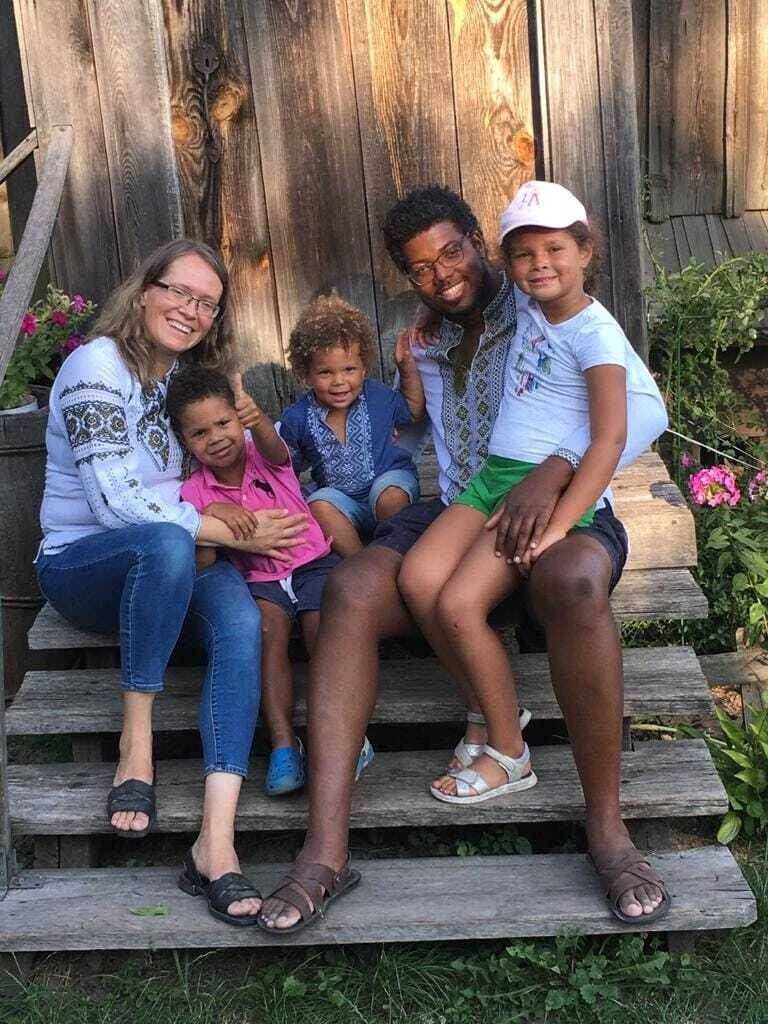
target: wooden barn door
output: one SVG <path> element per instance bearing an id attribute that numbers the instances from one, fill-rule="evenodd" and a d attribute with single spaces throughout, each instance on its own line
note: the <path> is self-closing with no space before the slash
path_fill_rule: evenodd
<path id="1" fill-rule="evenodd" d="M 459 190 L 476 210 L 488 239 L 495 242 L 497 217 L 521 182 L 540 172 L 578 190 L 604 226 L 609 248 L 603 295 L 638 342 L 641 323 L 636 131 L 629 0 L 419 0 L 61 0 L 14 0 L 23 45 L 30 116 L 44 136 L 53 123 L 75 124 L 75 151 L 54 245 L 55 274 L 63 287 L 101 298 L 159 242 L 185 232 L 220 247 L 232 272 L 237 335 L 248 382 L 273 412 L 294 393 L 283 355 L 288 335 L 302 307 L 316 294 L 334 289 L 365 310 L 379 329 L 379 372 L 390 374 L 393 332 L 413 313 L 413 294 L 385 257 L 380 222 L 391 201 L 415 186 L 437 181 Z"/>

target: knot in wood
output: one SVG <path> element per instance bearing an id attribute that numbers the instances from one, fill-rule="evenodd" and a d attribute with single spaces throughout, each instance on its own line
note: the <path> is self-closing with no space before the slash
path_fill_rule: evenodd
<path id="1" fill-rule="evenodd" d="M 210 115 L 212 119 L 220 123 L 234 119 L 241 108 L 245 99 L 245 90 L 240 82 L 233 80 L 229 80 L 222 83 L 218 88 L 210 103 Z"/>

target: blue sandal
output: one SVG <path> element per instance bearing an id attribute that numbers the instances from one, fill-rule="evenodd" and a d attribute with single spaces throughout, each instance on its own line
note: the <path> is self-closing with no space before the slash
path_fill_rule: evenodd
<path id="1" fill-rule="evenodd" d="M 266 777 L 265 789 L 268 796 L 281 796 L 299 790 L 305 785 L 306 777 L 305 757 L 302 742 L 298 740 L 298 748 L 290 747 L 275 748 L 270 755 Z"/>

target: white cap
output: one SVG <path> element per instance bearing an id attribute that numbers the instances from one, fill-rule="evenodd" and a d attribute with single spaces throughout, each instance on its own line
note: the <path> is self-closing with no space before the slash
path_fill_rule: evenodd
<path id="1" fill-rule="evenodd" d="M 557 229 L 563 229 L 576 222 L 588 224 L 587 214 L 584 205 L 564 186 L 553 182 L 532 180 L 525 183 L 519 188 L 509 205 L 501 215 L 499 222 L 499 245 L 512 230 L 523 227 L 543 227 Z"/>

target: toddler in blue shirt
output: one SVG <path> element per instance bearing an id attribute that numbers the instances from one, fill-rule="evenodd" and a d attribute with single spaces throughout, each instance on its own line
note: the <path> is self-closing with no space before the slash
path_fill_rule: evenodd
<path id="1" fill-rule="evenodd" d="M 390 517 L 419 498 L 418 477 L 409 452 L 393 443 L 396 429 L 425 416 L 425 398 L 419 374 L 407 340 L 399 337 L 394 354 L 400 377 L 399 390 L 365 377 L 375 350 L 374 332 L 366 315 L 337 296 L 320 296 L 305 309 L 290 337 L 289 356 L 294 371 L 308 393 L 283 411 L 278 431 L 289 448 L 297 474 L 309 466 L 314 488 L 307 498 L 313 514 L 341 558 L 356 553 L 373 532 L 377 523 Z"/>

